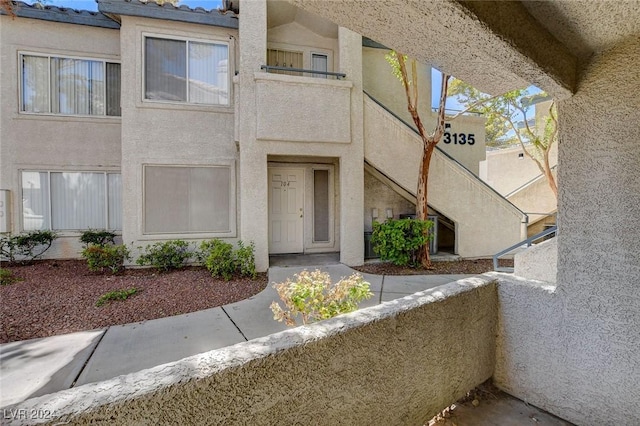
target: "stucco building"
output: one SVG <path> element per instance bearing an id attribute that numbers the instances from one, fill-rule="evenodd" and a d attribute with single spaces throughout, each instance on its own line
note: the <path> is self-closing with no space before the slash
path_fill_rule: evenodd
<path id="1" fill-rule="evenodd" d="M 388 48 L 284 1 L 268 1 L 263 12 L 255 12 L 255 2 L 247 2 L 240 14 L 121 0 L 100 0 L 98 14 L 48 7 L 41 9 L 16 2 L 16 17 L 2 16 L 2 127 L 0 131 L 0 186 L 4 200 L 2 231 L 12 233 L 37 229 L 55 229 L 60 235 L 47 257 L 78 257 L 78 233 L 86 228 L 116 230 L 133 249 L 156 241 L 179 238 L 194 242 L 212 238 L 255 242 L 257 269 L 266 270 L 269 254 L 339 252 L 341 261 L 351 266 L 364 263 L 364 232 L 371 230 L 371 222 L 414 212 L 415 192 L 421 147 L 418 137 L 405 122 L 410 123 L 404 92 L 384 58 Z M 442 143 L 433 160 L 430 188 L 430 211 L 438 220 L 438 248 L 465 257 L 488 256 L 522 239 L 528 217 L 479 179 L 479 162 L 485 159 L 484 119 L 465 115 L 451 124 L 456 143 Z M 421 65 L 420 93 L 424 117 L 431 118 L 430 67 Z"/>
<path id="2" fill-rule="evenodd" d="M 559 168 L 558 237 L 538 255 L 523 276 L 489 274 L 315 324 L 115 379 L 27 401 L 26 409 L 54 409 L 58 420 L 85 423 L 107 421 L 124 425 L 134 421 L 208 424 L 213 417 L 221 423 L 240 419 L 261 424 L 298 421 L 357 424 L 421 424 L 489 377 L 503 390 L 576 424 L 639 425 L 640 367 L 640 302 L 637 291 L 640 274 L 640 229 L 634 219 L 640 212 L 640 112 L 638 64 L 640 60 L 640 8 L 637 1 L 618 2 L 562 1 L 537 2 L 521 1 L 480 2 L 400 0 L 373 2 L 349 1 L 294 0 L 290 3 L 338 24 L 339 70 L 349 73 L 358 63 L 359 34 L 436 65 L 489 93 L 501 93 L 533 83 L 557 99 L 560 124 L 558 155 Z M 255 115 L 262 84 L 270 84 L 281 76 L 257 76 L 267 41 L 267 3 L 256 0 L 242 12 L 238 33 L 255 35 L 241 44 L 239 64 L 239 113 Z M 255 126 L 239 129 L 240 159 L 256 160 L 263 170 L 248 181 L 264 188 L 269 156 L 281 153 L 243 150 L 243 132 L 249 133 L 249 144 L 258 145 Z M 19 68 L 5 65 L 13 56 L 2 49 L 3 114 L 17 114 L 16 104 L 8 108 L 3 100 L 16 98 L 4 85 Z M 246 223 L 253 215 L 241 212 L 241 234 L 266 226 L 268 214 L 258 211 L 259 222 Z M 259 187 L 239 197 L 245 207 L 252 195 L 264 197 Z M 363 177 L 340 174 L 340 190 L 346 177 L 360 186 Z M 547 283 L 530 278 L 545 268 Z M 352 134 L 366 134 L 362 126 L 350 125 Z M 362 216 L 346 224 L 361 227 Z M 3 20 L 3 45 L 9 33 Z M 551 262 L 557 264 L 557 273 L 549 273 Z M 43 130 L 43 139 L 56 136 Z M 356 89 L 349 96 L 364 96 Z M 307 153 L 319 149 L 314 142 Z M 338 85 L 332 91 L 347 90 Z"/>

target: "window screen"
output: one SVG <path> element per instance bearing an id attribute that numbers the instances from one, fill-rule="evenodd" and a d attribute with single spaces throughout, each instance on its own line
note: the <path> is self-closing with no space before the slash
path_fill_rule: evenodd
<path id="1" fill-rule="evenodd" d="M 230 202 L 231 168 L 227 166 L 203 167 L 145 166 L 144 225 L 145 233 L 206 233 L 227 232 L 231 231 Z"/>

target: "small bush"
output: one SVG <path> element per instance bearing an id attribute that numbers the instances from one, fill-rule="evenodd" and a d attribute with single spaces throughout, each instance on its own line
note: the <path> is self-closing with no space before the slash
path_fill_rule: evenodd
<path id="1" fill-rule="evenodd" d="M 13 275 L 12 271 L 5 269 L 0 268 L 0 285 L 9 285 L 19 281 L 22 281 L 22 279 Z"/>
<path id="2" fill-rule="evenodd" d="M 243 242 L 239 240 L 237 250 L 235 251 L 236 265 L 238 272 L 243 276 L 248 276 L 252 278 L 256 278 L 255 257 L 255 245 L 252 241 L 249 245 L 245 246 Z"/>
<path id="3" fill-rule="evenodd" d="M 98 307 L 100 307 L 107 303 L 107 302 L 119 300 L 125 300 L 131 296 L 136 294 L 139 291 L 135 288 L 128 289 L 123 289 L 111 291 L 104 294 L 100 296 L 95 305 Z"/>
<path id="4" fill-rule="evenodd" d="M 394 265 L 415 267 L 420 263 L 418 257 L 420 249 L 431 240 L 432 235 L 429 231 L 433 225 L 433 221 L 410 219 L 400 219 L 398 220 L 390 219 L 383 223 L 374 222 L 371 240 L 375 252 L 380 255 L 381 259 L 391 261 Z"/>
<path id="5" fill-rule="evenodd" d="M 270 307 L 276 320 L 280 322 L 284 321 L 289 326 L 296 326 L 296 317 L 301 316 L 302 324 L 307 324 L 316 321 L 331 318 L 337 315 L 354 311 L 360 302 L 371 297 L 373 294 L 370 290 L 370 284 L 364 280 L 362 276 L 356 273 L 333 284 L 328 273 L 317 270 L 311 273 L 305 270 L 298 274 L 294 275 L 294 279 L 273 285 L 285 306 L 284 310 L 275 300 Z"/>
<path id="6" fill-rule="evenodd" d="M 194 255 L 189 250 L 189 244 L 181 240 L 170 240 L 172 241 L 159 242 L 146 246 L 142 255 L 136 261 L 140 266 L 149 265 L 166 272 L 170 270 L 179 269 L 185 266 L 186 262 Z"/>
<path id="7" fill-rule="evenodd" d="M 222 277 L 226 280 L 230 280 L 233 274 L 236 270 L 236 264 L 233 252 L 233 246 L 230 244 L 217 239 L 207 241 L 203 241 L 200 246 L 200 251 L 198 258 L 200 261 L 214 277 Z"/>
<path id="8" fill-rule="evenodd" d="M 113 275 L 119 272 L 123 269 L 125 261 L 130 259 L 129 251 L 125 245 L 109 245 L 103 246 L 95 245 L 91 245 L 82 251 L 82 257 L 86 259 L 89 270 L 102 272 L 107 268 Z"/>
<path id="9" fill-rule="evenodd" d="M 215 277 L 221 277 L 226 280 L 230 280 L 234 273 L 255 278 L 256 274 L 255 263 L 255 246 L 253 242 L 246 246 L 242 241 L 238 241 L 238 247 L 235 251 L 232 244 L 216 239 L 201 242 L 199 250 L 196 254 L 196 259 Z"/>
<path id="10" fill-rule="evenodd" d="M 28 263 L 39 257 L 50 248 L 53 242 L 58 237 L 55 232 L 47 230 L 41 230 L 9 236 L 4 236 L 0 237 L 0 256 L 11 263 L 19 262 L 24 263 Z"/>
<path id="11" fill-rule="evenodd" d="M 87 248 L 92 245 L 104 246 L 108 244 L 115 245 L 115 240 L 116 234 L 110 231 L 104 230 L 92 230 L 90 229 L 83 232 L 80 237 L 80 241 L 83 243 L 85 248 Z"/>

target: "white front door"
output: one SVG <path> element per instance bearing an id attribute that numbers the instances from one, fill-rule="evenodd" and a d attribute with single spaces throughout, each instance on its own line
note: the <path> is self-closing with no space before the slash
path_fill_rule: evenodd
<path id="1" fill-rule="evenodd" d="M 289 253 L 303 253 L 303 229 L 304 169 L 284 168 L 269 168 L 269 250 L 270 254 Z"/>

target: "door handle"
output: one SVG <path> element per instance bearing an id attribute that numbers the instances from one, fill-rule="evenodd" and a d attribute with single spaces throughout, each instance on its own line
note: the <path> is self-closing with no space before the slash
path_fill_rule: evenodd
<path id="1" fill-rule="evenodd" d="M 300 218 L 304 217 L 303 216 L 303 210 L 304 209 L 300 208 Z"/>

